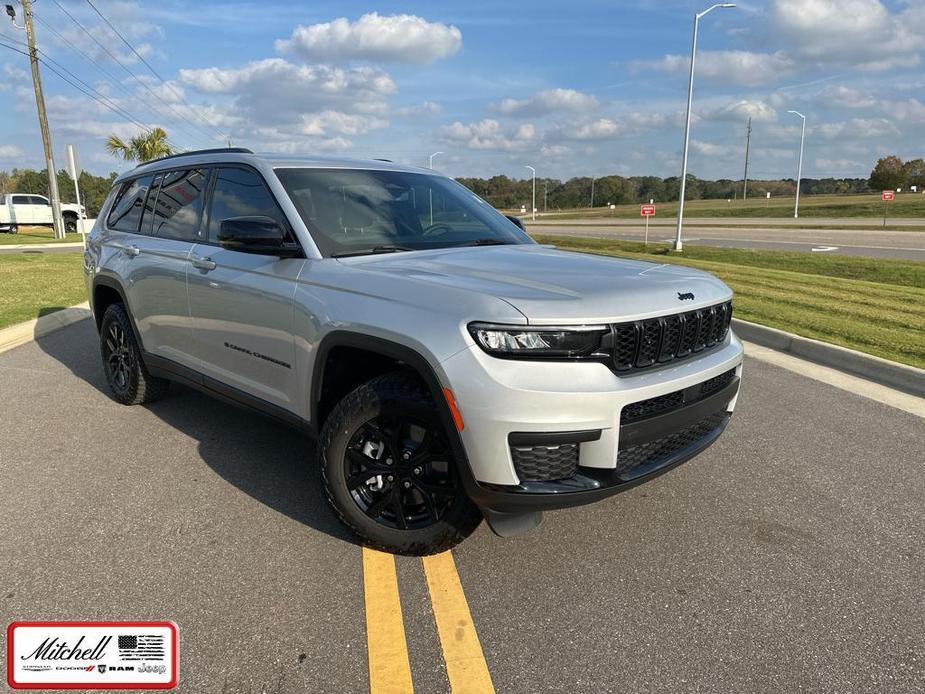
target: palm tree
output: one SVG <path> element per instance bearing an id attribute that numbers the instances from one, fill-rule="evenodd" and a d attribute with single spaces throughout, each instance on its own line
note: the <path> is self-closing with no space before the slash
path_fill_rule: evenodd
<path id="1" fill-rule="evenodd" d="M 127 143 L 115 134 L 110 135 L 106 143 L 106 148 L 109 153 L 121 158 L 126 161 L 138 161 L 143 162 L 175 153 L 174 149 L 167 140 L 167 134 L 161 127 L 156 127 L 151 130 L 130 138 Z"/>

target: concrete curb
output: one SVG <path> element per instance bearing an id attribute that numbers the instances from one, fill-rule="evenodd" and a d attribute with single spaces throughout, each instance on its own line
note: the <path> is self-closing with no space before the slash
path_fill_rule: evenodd
<path id="1" fill-rule="evenodd" d="M 55 331 L 90 317 L 89 302 L 59 310 L 32 320 L 17 324 L 0 330 L 0 353 L 4 352 Z"/>
<path id="2" fill-rule="evenodd" d="M 0 251 L 6 250 L 11 251 L 43 250 L 47 249 L 64 248 L 83 248 L 83 242 L 66 242 L 64 243 L 47 243 L 25 244 L 20 244 L 0 245 Z"/>
<path id="3" fill-rule="evenodd" d="M 827 366 L 925 399 L 925 370 L 891 361 L 850 349 L 803 337 L 780 330 L 734 318 L 732 322 L 735 333 L 742 339 L 822 365 Z"/>

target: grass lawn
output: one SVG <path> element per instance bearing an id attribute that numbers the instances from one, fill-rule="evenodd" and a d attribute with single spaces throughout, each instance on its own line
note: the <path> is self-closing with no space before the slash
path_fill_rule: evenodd
<path id="1" fill-rule="evenodd" d="M 49 312 L 84 302 L 87 298 L 83 280 L 82 253 L 63 253 L 47 254 L 17 253 L 0 255 L 0 328 L 32 319 Z"/>
<path id="2" fill-rule="evenodd" d="M 685 218 L 745 217 L 762 218 L 769 217 L 792 218 L 794 209 L 794 197 L 783 198 L 736 200 L 686 200 L 685 205 Z M 883 219 L 884 206 L 879 193 L 858 195 L 802 195 L 800 202 L 800 218 L 860 218 Z M 573 218 L 639 218 L 639 205 L 618 205 L 614 211 L 601 207 L 593 209 L 583 208 L 575 210 L 549 211 L 541 217 L 548 220 L 557 216 Z M 918 193 L 900 193 L 888 206 L 887 226 L 891 218 L 925 218 L 925 195 Z M 677 202 L 657 204 L 657 213 L 660 217 L 677 215 Z"/>
<path id="3" fill-rule="evenodd" d="M 735 290 L 735 316 L 744 319 L 925 369 L 925 263 L 920 262 L 789 252 L 687 246 L 682 254 L 674 254 L 664 245 L 579 237 L 533 234 L 537 242 L 554 244 L 564 249 L 688 265 L 715 273 Z"/>
<path id="4" fill-rule="evenodd" d="M 70 233 L 66 234 L 66 238 L 62 240 L 55 239 L 51 228 L 39 226 L 24 226 L 19 228 L 19 233 L 15 234 L 5 233 L 0 233 L 0 245 L 34 244 L 47 243 L 81 242 L 83 237 L 78 233 Z"/>

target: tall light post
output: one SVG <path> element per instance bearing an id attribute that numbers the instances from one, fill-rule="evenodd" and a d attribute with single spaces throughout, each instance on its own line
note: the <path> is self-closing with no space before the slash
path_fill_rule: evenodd
<path id="1" fill-rule="evenodd" d="M 534 167 L 529 165 L 525 165 L 525 168 L 531 169 L 533 178 L 532 191 L 532 220 L 535 221 L 536 217 L 536 171 Z"/>
<path id="2" fill-rule="evenodd" d="M 801 136 L 799 161 L 798 170 L 798 175 L 796 185 L 796 193 L 794 218 L 798 218 L 799 212 L 800 187 L 801 183 L 805 132 L 805 126 L 806 120 L 803 114 L 794 110 L 790 110 L 787 112 L 797 115 L 802 119 Z"/>
<path id="3" fill-rule="evenodd" d="M 433 188 L 429 186 L 429 197 L 430 219 L 430 224 L 432 227 L 434 222 L 433 215 L 433 199 L 432 201 Z M 445 153 L 441 151 L 439 151 L 431 154 L 429 158 L 429 166 L 430 170 L 433 170 L 433 163 L 434 157 Z"/>
<path id="4" fill-rule="evenodd" d="M 685 131 L 682 160 L 682 171 L 680 185 L 680 193 L 676 235 L 674 250 L 682 251 L 682 239 L 683 215 L 686 184 L 692 106 L 693 83 L 699 20 L 716 8 L 735 8 L 735 3 L 721 3 L 713 5 L 702 12 L 695 14 L 693 31 L 688 94 Z"/>

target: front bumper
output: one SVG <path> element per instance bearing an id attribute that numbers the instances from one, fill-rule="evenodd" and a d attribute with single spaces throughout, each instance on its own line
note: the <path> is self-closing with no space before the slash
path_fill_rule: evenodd
<path id="1" fill-rule="evenodd" d="M 638 485 L 673 468 L 700 453 L 720 436 L 735 407 L 741 374 L 742 346 L 731 332 L 722 345 L 695 358 L 631 376 L 619 377 L 602 364 L 574 362 L 531 362 L 493 359 L 476 346 L 451 358 L 441 365 L 447 382 L 453 390 L 465 424 L 461 437 L 469 464 L 463 475 L 470 498 L 486 512 L 518 513 L 561 508 L 590 503 Z M 577 449 L 577 468 L 566 478 L 546 481 L 521 479 L 512 454 L 517 444 L 533 441 L 556 444 L 562 441 Z M 728 375 L 721 388 L 703 395 L 685 397 L 682 404 L 628 421 L 623 411 L 630 406 L 682 393 L 693 394 L 707 381 Z"/>

